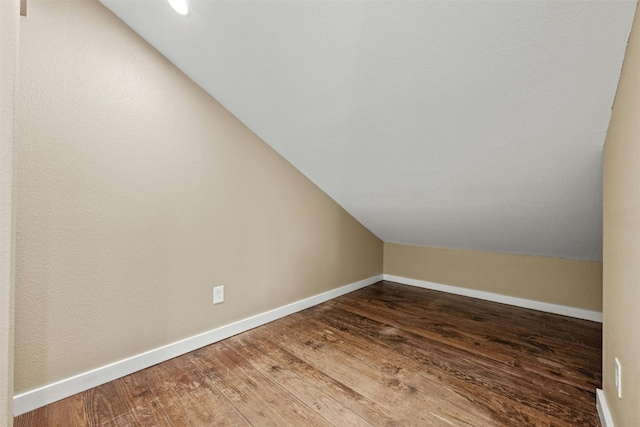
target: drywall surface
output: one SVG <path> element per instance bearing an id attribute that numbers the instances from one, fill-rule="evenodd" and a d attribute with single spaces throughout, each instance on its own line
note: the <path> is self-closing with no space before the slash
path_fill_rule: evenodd
<path id="1" fill-rule="evenodd" d="M 631 427 L 640 425 L 640 180 L 640 8 L 636 13 L 623 67 L 604 150 L 604 213 L 603 280 L 604 296 L 603 319 L 603 390 L 616 427 Z M 618 398 L 615 386 L 615 360 L 617 356 L 622 366 L 622 399 Z"/>
<path id="2" fill-rule="evenodd" d="M 602 262 L 530 256 L 403 245 L 391 243 L 384 243 L 384 273 L 414 279 L 494 293 L 537 301 L 596 311 L 602 311 Z"/>
<path id="3" fill-rule="evenodd" d="M 16 100 L 17 160 L 16 336 L 15 389 L 19 393 L 319 293 L 382 273 L 382 242 L 98 2 L 67 1 L 43 2 L 29 1 L 29 17 L 21 27 L 20 78 Z M 212 287 L 225 285 L 225 303 L 212 305 Z"/>
<path id="4" fill-rule="evenodd" d="M 193 1 L 191 14 L 185 18 L 175 13 L 165 0 L 124 1 L 100 0 L 275 149 L 384 241 L 418 245 L 579 259 L 602 260 L 602 148 L 636 1 L 449 1 L 291 1 L 287 0 Z"/>
<path id="5" fill-rule="evenodd" d="M 14 158 L 13 154 L 14 138 L 14 97 L 19 19 L 19 0 L 0 0 L 0 7 L 0 426 L 11 426 L 13 422 L 13 375 L 14 281 L 14 226 L 13 215 Z"/>

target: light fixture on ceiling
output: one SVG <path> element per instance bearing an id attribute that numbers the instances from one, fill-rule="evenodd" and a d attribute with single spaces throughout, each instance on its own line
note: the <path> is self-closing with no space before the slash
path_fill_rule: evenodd
<path id="1" fill-rule="evenodd" d="M 185 16 L 189 14 L 189 9 L 188 5 L 187 0 L 168 0 L 169 4 L 171 5 L 174 10 L 180 14 Z"/>

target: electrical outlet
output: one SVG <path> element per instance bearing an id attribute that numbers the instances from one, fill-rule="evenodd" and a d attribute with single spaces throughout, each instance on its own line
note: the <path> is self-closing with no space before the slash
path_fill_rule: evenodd
<path id="1" fill-rule="evenodd" d="M 225 302 L 224 301 L 224 286 L 218 286 L 213 288 L 213 304 L 217 304 Z"/>
<path id="2" fill-rule="evenodd" d="M 619 362 L 618 358 L 615 358 L 615 384 L 617 392 L 618 398 L 622 398 L 622 370 L 620 362 Z"/>

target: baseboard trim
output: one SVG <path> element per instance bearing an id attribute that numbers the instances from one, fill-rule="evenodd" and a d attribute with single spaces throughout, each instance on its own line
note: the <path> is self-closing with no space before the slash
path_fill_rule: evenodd
<path id="1" fill-rule="evenodd" d="M 611 416 L 603 390 L 599 389 L 596 389 L 596 404 L 602 427 L 615 427 Z"/>
<path id="2" fill-rule="evenodd" d="M 384 280 L 434 290 L 485 300 L 551 313 L 602 323 L 602 314 L 601 312 L 554 304 L 514 297 L 488 292 L 447 285 L 386 274 L 383 274 Z"/>
<path id="3" fill-rule="evenodd" d="M 294 313 L 378 282 L 383 279 L 383 275 L 378 275 L 295 302 L 188 338 L 130 357 L 24 393 L 14 396 L 14 415 L 17 416 L 46 405 L 89 389 L 173 358 L 268 323 Z"/>

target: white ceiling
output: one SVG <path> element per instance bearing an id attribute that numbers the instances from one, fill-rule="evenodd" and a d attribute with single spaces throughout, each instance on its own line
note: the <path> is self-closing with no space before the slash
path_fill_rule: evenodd
<path id="1" fill-rule="evenodd" d="M 165 0 L 100 0 L 263 139 L 384 241 L 421 245 L 601 260 L 602 148 L 636 1 L 228 1 L 192 0 L 189 17 L 178 16 Z"/>

